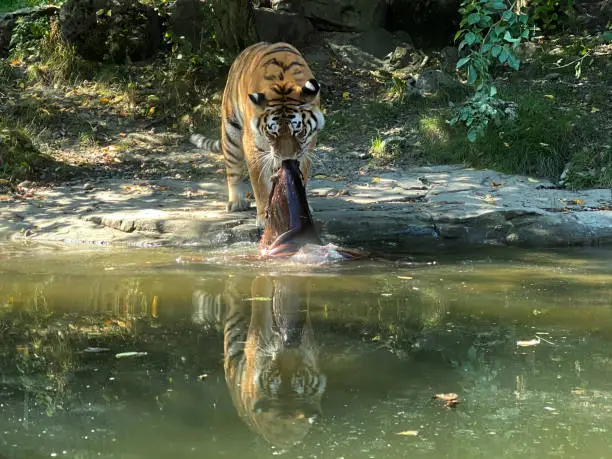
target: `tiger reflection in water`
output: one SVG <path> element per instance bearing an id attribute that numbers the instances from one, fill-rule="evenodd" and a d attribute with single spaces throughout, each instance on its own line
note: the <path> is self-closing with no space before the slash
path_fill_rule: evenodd
<path id="1" fill-rule="evenodd" d="M 224 366 L 225 378 L 234 404 L 242 420 L 270 443 L 279 447 L 289 447 L 304 437 L 321 412 L 321 399 L 326 387 L 326 378 L 319 369 L 318 352 L 308 310 L 308 296 L 304 278 L 296 277 L 274 278 L 262 275 L 251 282 L 251 301 L 245 300 L 236 291 L 236 284 L 230 285 L 223 296 L 212 297 L 198 291 L 194 293 L 195 320 L 208 322 L 213 319 L 224 324 Z"/>

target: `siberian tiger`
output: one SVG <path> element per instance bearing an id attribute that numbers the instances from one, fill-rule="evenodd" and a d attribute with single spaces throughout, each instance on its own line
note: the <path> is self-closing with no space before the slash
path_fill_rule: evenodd
<path id="1" fill-rule="evenodd" d="M 230 68 L 222 100 L 221 142 L 210 140 L 198 134 L 191 135 L 190 141 L 197 146 L 215 152 L 222 150 L 226 166 L 228 190 L 227 211 L 241 211 L 250 208 L 243 182 L 243 167 L 245 159 L 257 207 L 257 226 L 263 229 L 265 225 L 265 209 L 270 189 L 270 177 L 280 166 L 282 159 L 297 159 L 306 184 L 310 166 L 309 156 L 315 145 L 318 131 L 324 127 L 325 121 L 320 106 L 320 87 L 304 58 L 296 48 L 283 42 L 273 44 L 262 42 L 246 48 L 235 60 Z"/>
<path id="2" fill-rule="evenodd" d="M 289 447 L 304 437 L 321 412 L 321 399 L 326 387 L 326 376 L 319 370 L 318 351 L 308 312 L 307 295 L 303 287 L 303 278 L 273 278 L 262 276 L 253 280 L 251 286 L 252 303 L 245 301 L 232 284 L 223 296 L 210 296 L 198 291 L 194 293 L 194 319 L 200 322 L 221 321 L 224 325 L 224 370 L 226 382 L 233 402 L 241 419 L 252 429 L 272 444 L 279 447 Z"/>

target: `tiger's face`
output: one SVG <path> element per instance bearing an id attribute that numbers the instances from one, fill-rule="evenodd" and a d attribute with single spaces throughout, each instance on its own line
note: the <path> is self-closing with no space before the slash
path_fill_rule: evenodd
<path id="1" fill-rule="evenodd" d="M 258 149 L 264 155 L 269 154 L 277 167 L 283 159 L 295 159 L 300 160 L 309 154 L 316 140 L 316 134 L 324 127 L 325 121 L 324 116 L 318 105 L 318 97 L 320 90 L 318 82 L 314 78 L 307 81 L 302 88 L 287 85 L 274 85 L 270 90 L 271 94 L 255 93 L 249 94 L 249 99 L 257 108 L 257 115 L 251 121 L 251 128 L 255 136 Z"/>
<path id="2" fill-rule="evenodd" d="M 254 402 L 252 408 L 255 414 L 269 413 L 277 418 L 292 419 L 313 424 L 321 414 L 320 400 L 326 389 L 326 376 L 319 371 L 316 353 L 310 352 L 311 344 L 306 344 L 303 349 L 297 348 L 293 349 L 279 346 L 279 352 L 273 352 L 262 369 L 257 375 L 258 397 Z"/>
<path id="3" fill-rule="evenodd" d="M 272 279 L 268 276 L 260 276 L 252 280 L 250 295 L 258 300 L 246 303 L 243 294 L 228 288 L 227 295 L 230 307 L 225 323 L 224 356 L 225 377 L 232 399 L 240 417 L 255 431 L 272 444 L 281 447 L 290 447 L 305 437 L 321 414 L 321 403 L 326 387 L 327 380 L 320 367 L 318 348 L 308 310 L 307 286 L 300 277 Z"/>

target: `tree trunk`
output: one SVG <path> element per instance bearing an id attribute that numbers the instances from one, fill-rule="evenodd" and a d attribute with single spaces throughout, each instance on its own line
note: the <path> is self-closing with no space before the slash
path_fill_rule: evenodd
<path id="1" fill-rule="evenodd" d="M 250 0 L 212 0 L 213 13 L 214 15 L 216 41 L 221 48 L 232 54 L 236 54 L 257 40 L 253 24 L 253 14 Z"/>

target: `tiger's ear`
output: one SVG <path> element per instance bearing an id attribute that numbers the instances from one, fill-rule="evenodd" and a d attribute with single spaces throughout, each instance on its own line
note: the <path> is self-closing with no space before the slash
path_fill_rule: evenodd
<path id="1" fill-rule="evenodd" d="M 266 99 L 265 94 L 261 93 L 249 93 L 248 96 L 251 102 L 255 105 L 261 108 L 265 105 L 266 101 Z"/>
<path id="2" fill-rule="evenodd" d="M 306 82 L 302 88 L 302 94 L 309 97 L 314 97 L 318 94 L 320 90 L 320 86 L 316 79 L 312 78 L 307 81 Z"/>

